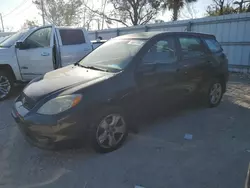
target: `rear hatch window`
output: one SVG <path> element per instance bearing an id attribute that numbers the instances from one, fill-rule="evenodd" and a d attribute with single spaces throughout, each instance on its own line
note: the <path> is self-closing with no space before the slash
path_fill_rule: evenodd
<path id="1" fill-rule="evenodd" d="M 223 50 L 221 46 L 217 40 L 213 38 L 208 38 L 204 39 L 207 45 L 211 52 L 215 53 L 222 52 Z"/>

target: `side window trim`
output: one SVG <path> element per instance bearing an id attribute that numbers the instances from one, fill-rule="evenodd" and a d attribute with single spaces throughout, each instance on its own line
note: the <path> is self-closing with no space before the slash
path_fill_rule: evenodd
<path id="1" fill-rule="evenodd" d="M 57 27 L 55 30 L 56 37 L 58 40 L 58 45 L 61 46 L 62 46 L 62 39 L 60 35 L 59 29 Z"/>
<path id="2" fill-rule="evenodd" d="M 177 61 L 180 61 L 182 57 L 181 47 L 178 39 L 178 35 L 174 34 L 176 35 L 173 35 L 174 39 L 174 41 L 176 52 Z"/>
<path id="3" fill-rule="evenodd" d="M 53 33 L 54 35 L 53 27 L 51 26 L 47 26 L 45 27 L 39 28 L 33 31 L 27 36 L 23 39 L 23 43 L 24 42 L 34 33 L 42 29 L 49 28 L 51 28 L 50 45 L 47 47 L 42 47 L 32 48 L 28 48 L 27 50 L 31 49 L 44 48 L 49 48 L 53 47 Z"/>

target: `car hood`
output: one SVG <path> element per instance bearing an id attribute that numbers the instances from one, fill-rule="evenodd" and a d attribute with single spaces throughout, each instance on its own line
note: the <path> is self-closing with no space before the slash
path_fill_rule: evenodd
<path id="1" fill-rule="evenodd" d="M 114 75 L 115 74 L 105 72 L 87 69 L 80 67 L 72 65 L 65 67 L 45 74 L 44 76 L 36 78 L 27 85 L 23 92 L 25 95 L 34 100 L 37 101 L 47 96 L 56 92 L 63 91 L 77 86 L 82 85 L 83 88 L 91 84 L 93 84 L 109 78 L 110 77 Z"/>

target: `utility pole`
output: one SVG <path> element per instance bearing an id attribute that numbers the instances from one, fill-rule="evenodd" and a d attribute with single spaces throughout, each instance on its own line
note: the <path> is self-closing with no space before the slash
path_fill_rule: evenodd
<path id="1" fill-rule="evenodd" d="M 0 18 L 2 27 L 2 31 L 4 32 L 4 26 L 2 16 L 1 12 L 0 14 Z"/>
<path id="2" fill-rule="evenodd" d="M 41 0 L 41 4 L 42 12 L 43 26 L 45 25 L 45 21 L 44 8 L 44 0 Z"/>
<path id="3" fill-rule="evenodd" d="M 83 17 L 83 26 L 86 30 L 85 26 L 86 28 L 86 7 L 84 7 L 84 8 L 83 12 L 84 10 Z"/>
<path id="4" fill-rule="evenodd" d="M 102 15 L 103 13 L 102 22 L 102 27 L 101 25 L 103 31 L 104 25 L 105 15 L 105 11 L 107 0 L 104 0 L 103 8 Z"/>

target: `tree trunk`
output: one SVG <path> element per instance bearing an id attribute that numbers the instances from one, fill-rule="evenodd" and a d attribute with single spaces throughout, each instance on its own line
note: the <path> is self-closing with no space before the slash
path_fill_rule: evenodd
<path id="1" fill-rule="evenodd" d="M 220 8 L 219 15 L 223 15 L 224 11 L 224 7 L 222 5 Z"/>
<path id="2" fill-rule="evenodd" d="M 241 0 L 239 7 L 239 13 L 242 13 L 243 11 L 242 12 L 244 0 Z"/>
<path id="3" fill-rule="evenodd" d="M 172 20 L 175 21 L 177 21 L 178 17 L 178 10 L 174 9 L 173 12 L 173 16 Z"/>
<path id="4" fill-rule="evenodd" d="M 220 2 L 220 8 L 219 15 L 223 15 L 224 13 L 224 0 Z"/>
<path id="5" fill-rule="evenodd" d="M 108 0 L 104 0 L 103 8 L 102 13 L 103 14 L 102 21 L 102 25 L 101 26 L 103 31 L 104 25 L 105 15 L 104 17 L 105 13 L 105 12 L 107 1 Z"/>
<path id="6" fill-rule="evenodd" d="M 179 8 L 178 7 L 178 2 L 176 1 L 174 1 L 173 10 L 173 18 L 172 19 L 173 21 L 177 21 L 178 17 Z"/>

